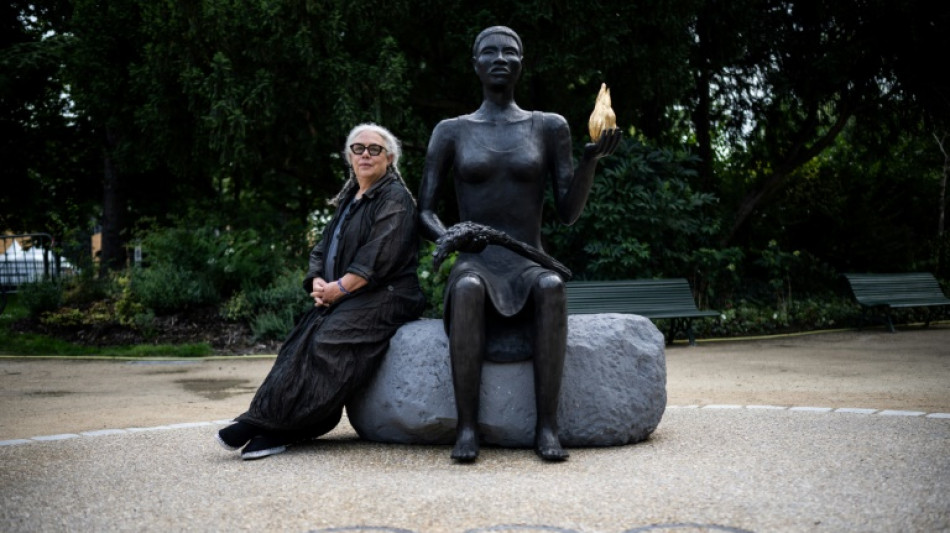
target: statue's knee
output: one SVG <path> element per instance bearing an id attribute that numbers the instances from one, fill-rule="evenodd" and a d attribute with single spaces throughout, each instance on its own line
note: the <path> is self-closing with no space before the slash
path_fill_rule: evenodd
<path id="1" fill-rule="evenodd" d="M 565 284 L 561 277 L 554 273 L 541 276 L 538 280 L 536 286 L 539 291 L 549 294 L 564 294 L 565 290 Z"/>
<path id="2" fill-rule="evenodd" d="M 481 279 L 476 276 L 461 276 L 452 287 L 452 299 L 456 302 L 468 302 L 482 298 L 485 293 L 485 288 Z"/>

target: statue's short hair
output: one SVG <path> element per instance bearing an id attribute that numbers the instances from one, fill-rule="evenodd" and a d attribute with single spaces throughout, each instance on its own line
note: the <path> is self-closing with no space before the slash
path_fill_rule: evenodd
<path id="1" fill-rule="evenodd" d="M 497 34 L 502 34 L 511 37 L 517 42 L 519 54 L 523 55 L 524 51 L 522 42 L 520 36 L 515 31 L 508 27 L 504 26 L 491 26 L 481 31 L 475 39 L 472 50 L 472 56 L 475 57 L 478 55 L 478 50 L 481 43 L 484 39 L 490 35 Z"/>

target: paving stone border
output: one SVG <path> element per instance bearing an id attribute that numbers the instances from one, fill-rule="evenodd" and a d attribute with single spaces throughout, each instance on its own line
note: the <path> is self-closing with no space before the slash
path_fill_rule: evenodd
<path id="1" fill-rule="evenodd" d="M 864 408 L 843 408 L 798 406 L 754 405 L 722 404 L 709 404 L 707 405 L 666 405 L 667 410 L 689 409 L 704 410 L 781 410 L 795 412 L 822 414 L 835 414 L 858 415 L 892 417 L 913 417 L 925 419 L 931 419 L 950 420 L 950 413 Z M 105 429 L 85 431 L 77 433 L 68 433 L 38 436 L 20 439 L 13 439 L 0 441 L 0 447 L 66 440 L 77 438 L 96 438 L 106 436 L 144 432 L 172 430 L 208 426 L 221 426 L 229 424 L 234 420 L 215 420 L 217 421 L 189 422 L 147 427 L 131 427 L 123 429 Z"/>

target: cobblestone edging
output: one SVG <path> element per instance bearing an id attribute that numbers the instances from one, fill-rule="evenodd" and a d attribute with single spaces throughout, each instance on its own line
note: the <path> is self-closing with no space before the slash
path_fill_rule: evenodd
<path id="1" fill-rule="evenodd" d="M 780 410 L 794 412 L 819 413 L 834 413 L 858 415 L 868 415 L 889 417 L 894 416 L 950 420 L 950 413 L 937 412 L 929 413 L 922 411 L 877 409 L 867 408 L 841 408 L 806 406 L 745 405 L 729 404 L 710 404 L 708 405 L 670 405 L 665 408 L 672 410 L 688 409 L 705 410 Z M 86 431 L 77 433 L 68 433 L 38 436 L 22 439 L 0 440 L 0 447 L 4 446 L 21 445 L 39 442 L 57 441 L 83 437 L 97 437 L 122 434 L 181 429 L 209 426 L 216 426 L 229 424 L 233 420 L 218 420 L 214 421 L 179 423 L 175 424 L 147 427 L 133 427 L 122 429 L 106 429 Z"/>

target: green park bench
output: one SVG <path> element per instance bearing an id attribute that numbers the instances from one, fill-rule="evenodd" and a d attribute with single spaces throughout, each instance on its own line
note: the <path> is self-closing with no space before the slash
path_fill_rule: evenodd
<path id="1" fill-rule="evenodd" d="M 946 308 L 950 303 L 933 274 L 925 272 L 908 273 L 863 274 L 851 273 L 843 274 L 851 288 L 855 300 L 862 308 L 861 323 L 862 328 L 869 312 L 881 314 L 890 331 L 895 332 L 891 314 L 892 309 L 899 308 L 926 307 L 928 311 L 925 327 L 930 325 L 934 307 Z"/>
<path id="2" fill-rule="evenodd" d="M 640 315 L 652 319 L 670 319 L 670 327 L 666 339 L 667 344 L 672 344 L 678 331 L 684 332 L 691 346 L 696 344 L 691 322 L 695 318 L 719 316 L 720 312 L 713 310 L 701 310 L 697 308 L 689 283 L 683 278 L 671 279 L 641 279 L 610 281 L 574 281 L 566 283 L 567 293 L 567 314 L 623 313 Z"/>

